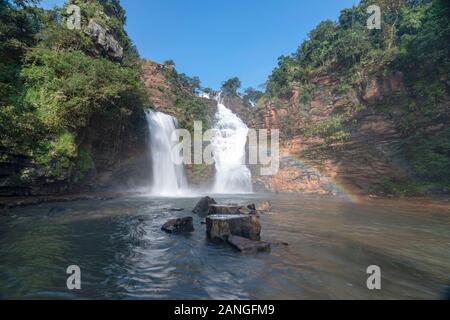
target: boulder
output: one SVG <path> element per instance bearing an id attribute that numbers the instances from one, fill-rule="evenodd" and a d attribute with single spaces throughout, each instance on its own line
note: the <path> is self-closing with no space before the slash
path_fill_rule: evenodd
<path id="1" fill-rule="evenodd" d="M 241 252 L 246 253 L 269 252 L 271 251 L 271 247 L 269 243 L 261 241 L 256 241 L 247 239 L 239 236 L 231 235 L 230 237 L 229 235 L 227 242 L 232 246 Z"/>
<path id="2" fill-rule="evenodd" d="M 237 205 L 223 205 L 213 204 L 209 206 L 208 215 L 236 215 L 241 214 L 239 210 L 240 210 L 241 207 Z"/>
<path id="3" fill-rule="evenodd" d="M 183 233 L 192 232 L 194 231 L 193 222 L 193 218 L 191 217 L 187 217 L 183 218 L 175 219 L 169 221 L 163 225 L 162 230 L 169 233 Z"/>
<path id="4" fill-rule="evenodd" d="M 258 203 L 253 207 L 257 210 L 255 211 L 264 212 L 270 212 L 272 208 L 272 206 L 271 202 L 267 201 L 265 201 L 263 202 Z"/>
<path id="5" fill-rule="evenodd" d="M 249 239 L 259 241 L 262 227 L 258 217 L 251 215 L 211 215 L 206 218 L 207 236 L 214 241 L 226 241 L 230 235 L 240 236 Z"/>
<path id="6" fill-rule="evenodd" d="M 201 216 L 204 216 L 208 215 L 210 205 L 213 205 L 218 203 L 212 198 L 208 197 L 205 197 L 201 199 L 200 200 L 197 204 L 193 210 L 193 212 Z"/>
<path id="7" fill-rule="evenodd" d="M 123 48 L 110 32 L 109 30 L 101 25 L 93 19 L 91 19 L 88 24 L 86 32 L 91 38 L 107 55 L 113 59 L 118 61 L 122 60 L 123 56 Z"/>

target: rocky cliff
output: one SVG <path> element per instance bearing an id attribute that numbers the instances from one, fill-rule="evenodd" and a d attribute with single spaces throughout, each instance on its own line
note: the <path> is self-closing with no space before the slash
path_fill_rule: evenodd
<path id="1" fill-rule="evenodd" d="M 255 177 L 255 182 L 263 188 L 279 192 L 294 192 L 331 193 L 348 192 L 355 194 L 368 194 L 383 193 L 383 188 L 386 181 L 407 181 L 410 177 L 411 167 L 405 162 L 401 152 L 402 143 L 407 138 L 400 129 L 404 114 L 394 103 L 401 103 L 402 97 L 407 94 L 402 72 L 394 72 L 389 76 L 376 76 L 348 89 L 344 92 L 339 90 L 339 78 L 329 74 L 315 76 L 310 81 L 310 86 L 296 88 L 285 99 L 266 101 L 263 106 L 255 110 L 250 125 L 256 128 L 279 129 L 281 133 L 281 169 L 275 177 Z M 421 130 L 431 132 L 440 130 L 445 126 L 444 122 L 428 122 Z M 307 90 L 308 100 L 301 100 Z M 394 112 L 386 112 L 387 107 Z"/>
<path id="2" fill-rule="evenodd" d="M 191 88 L 187 86 L 183 80 L 184 75 L 180 75 L 172 65 L 160 64 L 147 60 L 142 60 L 142 67 L 143 73 L 142 78 L 148 94 L 150 107 L 158 111 L 169 114 L 177 119 L 179 128 L 186 129 L 193 133 L 194 121 L 202 121 L 204 131 L 211 127 L 214 123 L 214 116 L 217 110 L 215 101 L 211 99 L 201 98 L 197 96 Z M 214 167 L 205 165 L 186 165 L 185 168 L 190 185 L 204 186 L 210 184 L 214 175 Z"/>

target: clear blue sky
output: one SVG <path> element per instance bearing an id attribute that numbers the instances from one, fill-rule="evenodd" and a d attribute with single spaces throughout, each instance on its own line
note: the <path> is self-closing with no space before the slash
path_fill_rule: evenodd
<path id="1" fill-rule="evenodd" d="M 323 20 L 328 19 L 336 20 L 341 10 L 359 2 L 358 0 L 189 0 L 122 0 L 121 3 L 127 13 L 127 31 L 137 46 L 142 57 L 159 62 L 170 59 L 175 60 L 178 72 L 183 72 L 191 76 L 199 76 L 204 87 L 218 88 L 223 81 L 237 75 L 241 79 L 244 87 L 252 86 L 257 87 L 265 82 L 273 69 L 277 64 L 277 57 L 294 52 L 310 30 Z M 50 7 L 63 4 L 65 0 L 43 0 L 43 7 Z"/>

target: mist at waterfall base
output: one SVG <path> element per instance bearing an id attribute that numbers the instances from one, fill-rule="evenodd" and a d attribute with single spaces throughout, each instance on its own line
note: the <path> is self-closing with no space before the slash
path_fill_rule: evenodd
<path id="1" fill-rule="evenodd" d="M 215 176 L 211 194 L 243 194 L 252 192 L 251 171 L 245 166 L 247 136 L 249 129 L 242 120 L 222 103 L 219 96 L 217 105 L 216 122 L 213 129 L 215 133 L 211 142 L 215 164 Z M 183 165 L 175 164 L 175 156 L 172 151 L 178 141 L 172 138 L 173 134 L 177 128 L 177 120 L 173 117 L 163 113 L 150 110 L 147 114 L 150 135 L 149 140 L 149 148 L 151 157 L 153 178 L 150 188 L 150 194 L 154 196 L 171 197 L 187 197 L 202 193 L 207 190 L 194 190 L 189 188 Z"/>

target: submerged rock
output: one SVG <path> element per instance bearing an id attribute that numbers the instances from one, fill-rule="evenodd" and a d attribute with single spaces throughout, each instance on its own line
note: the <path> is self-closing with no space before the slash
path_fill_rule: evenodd
<path id="1" fill-rule="evenodd" d="M 193 210 L 193 212 L 199 215 L 204 216 L 208 215 L 210 205 L 214 205 L 218 203 L 214 200 L 214 199 L 207 196 L 207 197 L 202 198 L 197 204 Z"/>
<path id="2" fill-rule="evenodd" d="M 62 207 L 53 207 L 49 210 L 48 215 L 50 217 L 52 217 L 62 213 L 66 212 L 66 208 Z"/>
<path id="3" fill-rule="evenodd" d="M 269 243 L 262 241 L 256 241 L 247 239 L 239 236 L 231 235 L 230 237 L 229 235 L 227 242 L 235 248 L 241 252 L 246 253 L 269 252 L 271 251 L 271 246 Z"/>
<path id="4" fill-rule="evenodd" d="M 192 232 L 194 231 L 193 222 L 193 218 L 191 217 L 187 217 L 183 218 L 175 219 L 169 221 L 163 225 L 162 230 L 169 233 L 183 233 Z"/>
<path id="5" fill-rule="evenodd" d="M 213 204 L 209 206 L 208 215 L 237 215 L 241 214 L 240 211 L 241 207 L 237 205 L 223 205 Z"/>
<path id="6" fill-rule="evenodd" d="M 270 212 L 272 208 L 272 206 L 271 202 L 267 201 L 265 201 L 263 202 L 258 203 L 255 205 L 253 205 L 256 211 L 261 212 Z"/>
<path id="7" fill-rule="evenodd" d="M 210 239 L 214 241 L 226 241 L 230 235 L 240 236 L 249 239 L 259 241 L 262 227 L 258 217 L 251 215 L 211 215 L 206 218 L 207 234 Z"/>
<path id="8" fill-rule="evenodd" d="M 256 215 L 259 213 L 255 210 L 253 210 L 248 207 L 243 207 L 239 208 L 239 210 L 240 215 L 241 214 L 248 215 Z"/>

